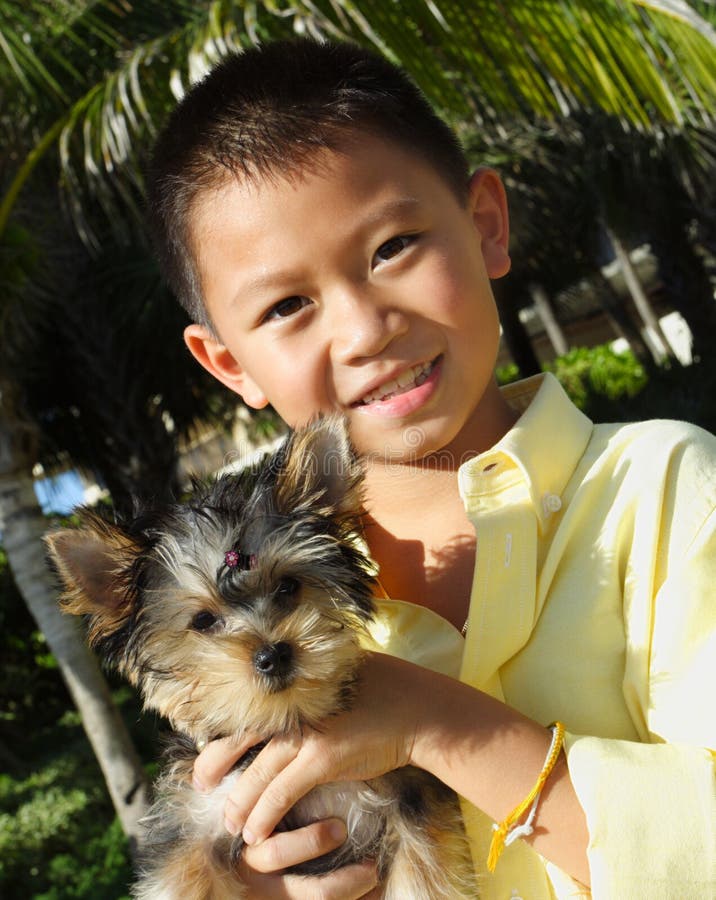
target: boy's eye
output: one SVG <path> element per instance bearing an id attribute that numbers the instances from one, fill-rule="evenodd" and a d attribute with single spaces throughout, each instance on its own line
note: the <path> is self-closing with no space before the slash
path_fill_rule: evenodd
<path id="1" fill-rule="evenodd" d="M 311 302 L 309 298 L 301 296 L 295 295 L 283 299 L 272 306 L 268 311 L 264 317 L 264 321 L 273 319 L 290 317 L 298 312 Z"/>
<path id="2" fill-rule="evenodd" d="M 385 242 L 376 251 L 374 259 L 378 262 L 384 262 L 389 260 L 396 256 L 406 248 L 411 243 L 412 239 L 410 236 L 397 236 Z"/>

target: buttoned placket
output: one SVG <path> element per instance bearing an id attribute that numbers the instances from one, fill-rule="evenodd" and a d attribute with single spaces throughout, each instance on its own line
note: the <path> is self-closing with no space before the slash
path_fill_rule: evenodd
<path id="1" fill-rule="evenodd" d="M 503 699 L 498 670 L 529 641 L 536 618 L 536 579 L 538 518 L 527 482 L 520 468 L 507 456 L 499 454 L 496 459 L 484 458 L 467 465 L 459 472 L 460 488 L 467 513 L 476 531 L 476 554 L 472 593 L 461 673 L 461 680 Z"/>
<path id="2" fill-rule="evenodd" d="M 537 511 L 527 480 L 521 468 L 507 455 L 500 453 L 466 463 L 458 474 L 460 489 L 468 515 L 476 531 L 476 556 L 471 603 L 460 677 L 465 682 L 490 694 L 500 700 L 505 700 L 500 679 L 500 668 L 523 647 L 532 634 L 536 617 L 537 538 L 541 508 Z M 527 845 L 518 841 L 507 849 L 503 863 L 490 877 L 489 896 L 498 900 L 529 895 L 528 886 L 546 885 L 546 876 L 539 858 Z M 463 810 L 478 871 L 483 871 L 492 832 L 490 819 L 483 813 L 464 802 Z M 541 888 L 539 896 L 547 895 Z"/>

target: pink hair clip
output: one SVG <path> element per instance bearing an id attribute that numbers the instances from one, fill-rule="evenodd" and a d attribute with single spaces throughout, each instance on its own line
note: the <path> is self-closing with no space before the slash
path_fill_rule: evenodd
<path id="1" fill-rule="evenodd" d="M 225 553 L 224 558 L 225 565 L 229 568 L 234 568 L 238 567 L 240 559 L 239 554 L 236 550 L 230 550 Z"/>
<path id="2" fill-rule="evenodd" d="M 224 561 L 226 566 L 231 569 L 238 568 L 248 570 L 257 568 L 257 557 L 255 554 L 247 555 L 232 549 L 228 551 L 224 554 Z"/>

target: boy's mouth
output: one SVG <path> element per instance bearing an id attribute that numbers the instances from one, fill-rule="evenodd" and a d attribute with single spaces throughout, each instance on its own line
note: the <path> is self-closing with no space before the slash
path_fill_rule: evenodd
<path id="1" fill-rule="evenodd" d="M 396 396 L 407 392 L 423 384 L 429 377 L 438 361 L 437 359 L 416 365 L 400 374 L 396 379 L 392 379 L 364 396 L 353 405 L 359 407 L 391 399 Z"/>

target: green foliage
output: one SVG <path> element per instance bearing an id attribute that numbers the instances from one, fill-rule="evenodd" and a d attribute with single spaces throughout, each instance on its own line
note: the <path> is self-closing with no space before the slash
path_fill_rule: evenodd
<path id="1" fill-rule="evenodd" d="M 511 363 L 497 367 L 496 372 L 497 381 L 501 385 L 505 385 L 513 382 L 519 379 L 521 376 L 520 370 L 516 363 Z"/>
<path id="2" fill-rule="evenodd" d="M 51 653 L 22 601 L 12 579 L 4 551 L 0 549 L 0 691 L 0 896 L 9 900 L 115 900 L 126 897 L 131 871 L 127 843 L 112 806 L 102 775 Z M 146 759 L 157 758 L 153 720 L 140 716 L 138 699 L 127 686 L 116 687 L 113 695 L 127 721 L 139 749 Z"/>
<path id="3" fill-rule="evenodd" d="M 578 347 L 544 365 L 543 369 L 554 374 L 577 407 L 590 413 L 596 408 L 612 414 L 606 416 L 611 419 L 624 399 L 634 397 L 644 389 L 648 381 L 647 372 L 631 351 L 615 352 L 608 343 L 592 347 Z M 498 384 L 505 385 L 520 379 L 521 374 L 517 364 L 511 363 L 496 369 Z M 601 418 L 595 414 L 594 419 Z"/>
<path id="4" fill-rule="evenodd" d="M 468 4 L 455 0 L 412 0 L 403 4 L 347 0 L 245 3 L 234 0 L 144 0 L 140 3 L 92 2 L 13 0 L 0 5 L 5 26 L 0 44 L 0 81 L 9 129 L 22 150 L 13 164 L 12 183 L 0 200 L 0 230 L 37 163 L 49 149 L 58 146 L 62 181 L 77 228 L 91 243 L 97 241 L 85 203 L 99 196 L 110 221 L 124 231 L 127 217 L 139 217 L 142 160 L 155 129 L 173 103 L 177 92 L 202 75 L 206 67 L 230 50 L 271 38 L 300 33 L 357 40 L 375 46 L 404 66 L 431 99 L 457 125 L 473 120 L 496 132 L 506 117 L 529 121 L 534 115 L 552 120 L 585 107 L 598 108 L 641 131 L 658 130 L 664 123 L 709 125 L 714 116 L 715 85 L 713 11 L 704 4 L 630 0 L 578 3 L 562 0 L 510 4 L 508 13 L 498 4 L 480 0 Z"/>
<path id="5" fill-rule="evenodd" d="M 7 775 L 0 776 L 0 888 L 4 897 L 31 898 L 38 900 L 60 900 L 66 898 L 93 898 L 112 900 L 125 894 L 130 872 L 126 842 L 118 821 L 114 820 L 101 776 L 91 758 L 81 751 L 74 750 L 60 755 L 24 779 Z"/>
<path id="6" fill-rule="evenodd" d="M 48 866 L 48 875 L 52 885 L 47 892 L 36 895 L 35 900 L 68 900 L 72 898 L 94 898 L 112 900 L 124 900 L 128 897 L 127 885 L 132 873 L 128 862 L 126 840 L 119 822 L 116 818 L 104 832 L 93 838 L 83 847 L 79 859 L 76 851 L 57 855 Z"/>
<path id="7" fill-rule="evenodd" d="M 593 395 L 599 395 L 613 401 L 626 397 L 633 397 L 643 389 L 647 382 L 647 374 L 644 368 L 630 351 L 617 353 L 607 344 L 588 348 L 582 347 L 573 349 L 544 367 L 547 371 L 552 371 L 564 387 L 574 403 L 581 409 L 585 409 Z"/>
<path id="8" fill-rule="evenodd" d="M 649 375 L 648 382 L 642 391 L 632 396 L 622 396 L 618 401 L 607 404 L 594 403 L 594 397 L 588 412 L 596 420 L 627 421 L 664 418 L 677 419 L 696 424 L 712 433 L 716 433 L 716 360 L 711 357 L 687 367 L 675 364 L 658 369 Z"/>
<path id="9" fill-rule="evenodd" d="M 608 344 L 576 348 L 542 367 L 554 373 L 574 403 L 596 422 L 634 421 L 663 418 L 678 419 L 696 424 L 716 434 L 716 360 L 708 358 L 687 367 L 675 363 L 646 371 L 631 351 L 616 352 Z M 520 378 L 519 369 L 511 363 L 496 370 L 498 382 L 504 385 Z"/>
<path id="10" fill-rule="evenodd" d="M 5 290 L 13 290 L 18 293 L 23 289 L 29 277 L 36 267 L 38 254 L 37 247 L 32 237 L 25 228 L 14 222 L 9 224 L 0 237 L 0 259 L 2 274 L 2 285 Z"/>

